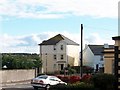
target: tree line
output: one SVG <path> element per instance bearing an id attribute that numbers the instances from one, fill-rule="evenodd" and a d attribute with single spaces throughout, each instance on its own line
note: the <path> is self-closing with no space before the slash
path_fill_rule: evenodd
<path id="1" fill-rule="evenodd" d="M 21 54 L 17 53 L 19 54 L 11 53 L 3 53 L 2 56 L 2 69 L 29 69 L 38 68 L 42 66 L 42 63 L 38 54 L 28 54 L 22 53 L 24 54 L 20 53 Z"/>

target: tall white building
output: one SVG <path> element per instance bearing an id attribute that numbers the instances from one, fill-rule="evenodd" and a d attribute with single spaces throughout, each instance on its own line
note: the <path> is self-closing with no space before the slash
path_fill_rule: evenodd
<path id="1" fill-rule="evenodd" d="M 59 71 L 65 69 L 63 68 L 67 67 L 68 63 L 70 66 L 78 66 L 79 64 L 79 44 L 78 44 L 75 42 L 60 34 L 59 34 L 55 36 L 47 40 L 46 40 L 39 44 L 40 48 L 40 56 L 42 60 L 42 70 L 44 73 L 49 72 Z"/>

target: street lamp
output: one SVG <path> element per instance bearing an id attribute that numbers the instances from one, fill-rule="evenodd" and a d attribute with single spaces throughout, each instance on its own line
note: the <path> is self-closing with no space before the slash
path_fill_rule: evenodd
<path id="1" fill-rule="evenodd" d="M 47 53 L 45 54 L 46 58 L 46 75 L 47 73 Z"/>

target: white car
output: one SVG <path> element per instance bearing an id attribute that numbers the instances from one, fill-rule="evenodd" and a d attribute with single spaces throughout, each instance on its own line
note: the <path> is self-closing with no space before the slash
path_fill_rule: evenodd
<path id="1" fill-rule="evenodd" d="M 31 85 L 35 88 L 34 89 L 38 90 L 37 89 L 42 87 L 43 88 L 48 88 L 46 89 L 50 88 L 51 85 L 55 85 L 62 84 L 66 85 L 68 84 L 62 81 L 58 78 L 56 76 L 42 75 L 40 76 L 39 76 L 35 78 L 34 77 L 31 81 Z"/>

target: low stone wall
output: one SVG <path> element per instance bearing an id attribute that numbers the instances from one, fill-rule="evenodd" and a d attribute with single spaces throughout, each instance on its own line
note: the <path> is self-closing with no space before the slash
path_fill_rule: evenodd
<path id="1" fill-rule="evenodd" d="M 2 83 L 9 83 L 13 82 L 26 81 L 31 79 L 35 77 L 35 70 L 33 69 L 25 70 L 27 69 L 23 70 L 22 69 L 20 70 L 0 70 L 0 81 L 2 81 Z"/>

